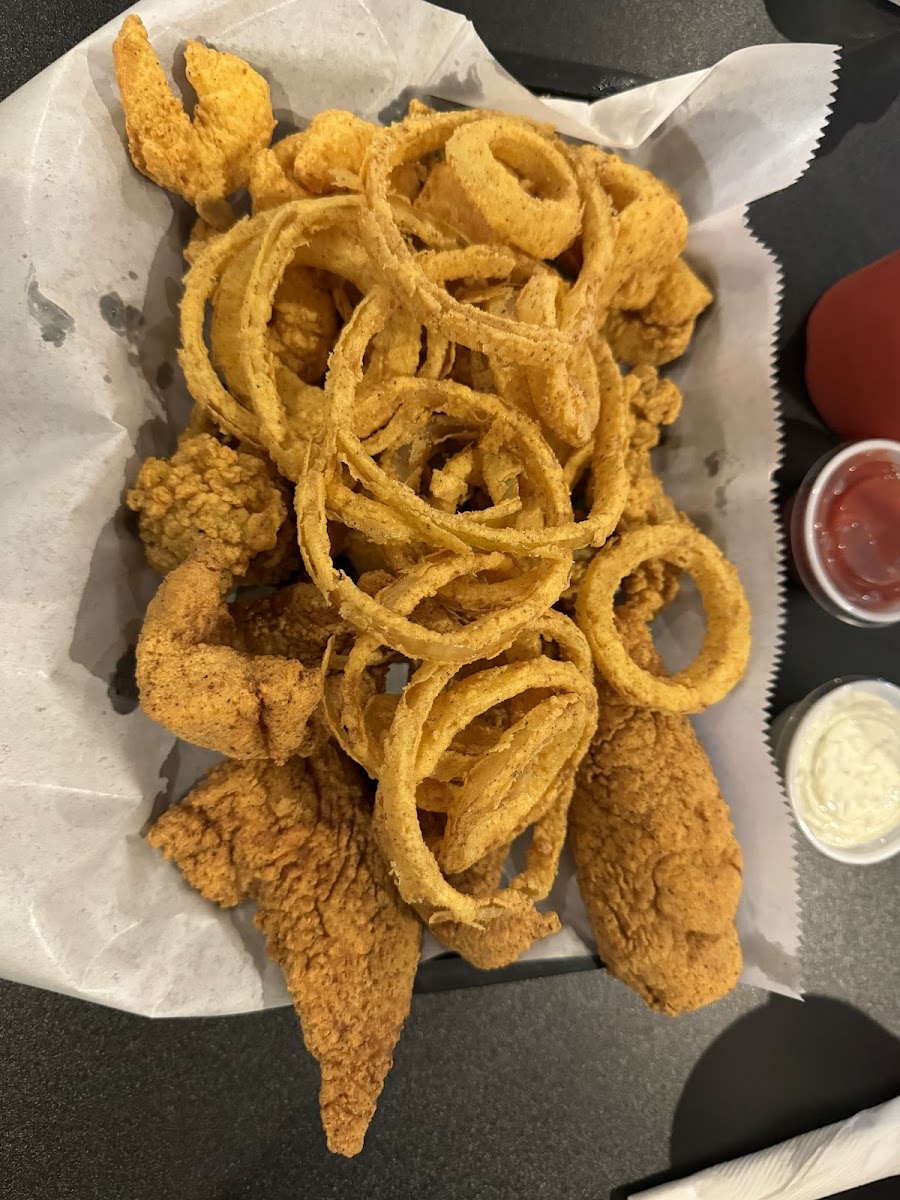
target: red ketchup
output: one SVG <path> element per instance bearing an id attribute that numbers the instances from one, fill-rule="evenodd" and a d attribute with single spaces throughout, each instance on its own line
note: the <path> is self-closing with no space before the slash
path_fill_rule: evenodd
<path id="1" fill-rule="evenodd" d="M 804 480 L 792 506 L 790 520 L 791 549 L 797 573 L 809 591 L 823 607 L 850 623 L 874 626 L 900 622 L 900 442 L 883 439 L 871 439 L 840 448 L 820 460 Z"/>
<path id="2" fill-rule="evenodd" d="M 880 438 L 900 439 L 900 250 L 840 280 L 821 297 L 807 320 L 806 383 L 811 398 L 825 424 L 845 439 Z"/>

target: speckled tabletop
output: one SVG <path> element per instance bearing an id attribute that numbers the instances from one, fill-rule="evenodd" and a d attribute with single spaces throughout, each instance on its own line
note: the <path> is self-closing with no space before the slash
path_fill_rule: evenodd
<path id="1" fill-rule="evenodd" d="M 288 1010 L 224 1019 L 155 1022 L 12 984 L 0 983 L 0 1198 L 27 1200 L 104 1196 L 132 1200 L 341 1197 L 398 1198 L 624 1197 L 633 1185 L 673 1177 L 840 1117 L 900 1093 L 900 860 L 860 870 L 831 863 L 801 843 L 799 865 L 805 918 L 804 969 L 809 998 L 802 1004 L 742 989 L 723 1002 L 677 1022 L 647 1012 L 635 997 L 599 971 L 417 995 L 364 1154 L 352 1163 L 328 1158 L 318 1125 L 314 1068 Z M 881 0 L 635 0 L 467 0 L 449 5 L 469 14 L 494 52 L 527 83 L 596 92 L 702 67 L 740 46 L 775 40 L 839 41 L 846 47 L 837 104 L 817 159 L 799 184 L 754 206 L 753 226 L 782 259 L 785 277 L 780 384 L 787 424 L 786 491 L 828 441 L 811 416 L 801 383 L 802 327 L 812 303 L 832 281 L 900 245 L 900 10 Z M 776 711 L 828 678 L 845 673 L 887 674 L 900 683 L 900 633 L 856 631 L 831 620 L 800 592 L 789 594 L 787 650 L 774 701 Z M 122 8 L 118 0 L 0 0 L 0 96 L 11 91 Z M 900 1179 L 852 1193 L 870 1200 L 900 1197 Z"/>

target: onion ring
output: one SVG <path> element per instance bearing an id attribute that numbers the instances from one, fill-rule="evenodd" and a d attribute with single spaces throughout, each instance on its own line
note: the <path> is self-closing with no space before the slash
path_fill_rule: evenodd
<path id="1" fill-rule="evenodd" d="M 445 146 L 446 161 L 469 201 L 499 237 L 536 258 L 554 259 L 571 245 L 580 230 L 581 207 L 576 178 L 564 156 L 548 138 L 513 118 L 496 116 L 463 125 L 452 134 Z M 526 192 L 516 176 L 540 180 L 541 188 L 536 196 Z"/>
<path id="2" fill-rule="evenodd" d="M 626 533 L 592 560 L 582 582 L 576 606 L 577 621 L 589 642 L 597 668 L 619 694 L 640 706 L 673 713 L 698 712 L 722 699 L 739 681 L 747 665 L 750 649 L 750 610 L 735 568 L 714 544 L 692 526 L 686 523 L 642 527 Z M 649 559 L 661 559 L 687 572 L 695 579 L 707 616 L 707 629 L 701 651 L 691 665 L 670 677 L 658 677 L 638 667 L 625 648 L 616 628 L 614 602 L 621 581 Z"/>
<path id="3" fill-rule="evenodd" d="M 560 613 L 532 626 L 540 636 L 580 646 L 579 663 L 555 661 L 544 656 L 485 668 L 453 683 L 458 667 L 427 662 L 417 670 L 401 695 L 385 744 L 374 815 L 375 834 L 390 864 L 401 894 L 409 904 L 427 904 L 433 910 L 430 920 L 459 920 L 470 925 L 509 912 L 530 910 L 534 901 L 546 895 L 552 883 L 565 834 L 566 816 L 575 770 L 588 745 L 596 723 L 596 694 L 590 674 L 584 674 L 588 656 L 583 640 Z M 545 795 L 529 797 L 531 810 L 519 803 L 516 814 L 535 826 L 525 870 L 504 889 L 479 898 L 462 894 L 446 879 L 433 852 L 423 838 L 417 810 L 417 789 L 439 762 L 455 735 L 486 708 L 530 689 L 549 687 L 578 698 L 580 710 L 567 729 L 571 764 L 557 773 Z M 503 816 L 494 826 L 497 845 L 509 835 L 508 823 Z M 472 840 L 457 857 L 461 862 L 485 841 L 484 836 Z"/>
<path id="4" fill-rule="evenodd" d="M 380 130 L 373 136 L 363 164 L 362 178 L 368 209 L 361 226 L 363 239 L 375 263 L 406 306 L 425 324 L 435 324 L 454 340 L 467 347 L 500 354 L 513 361 L 547 366 L 586 338 L 599 321 L 592 305 L 612 258 L 615 236 L 615 222 L 609 198 L 582 164 L 570 159 L 584 207 L 582 230 L 585 263 L 573 289 L 562 328 L 547 327 L 537 339 L 528 324 L 458 301 L 426 275 L 398 225 L 389 200 L 391 173 L 398 166 L 437 152 L 460 127 L 485 119 L 483 112 L 438 113 Z M 532 131 L 537 127 L 522 121 L 522 128 Z"/>

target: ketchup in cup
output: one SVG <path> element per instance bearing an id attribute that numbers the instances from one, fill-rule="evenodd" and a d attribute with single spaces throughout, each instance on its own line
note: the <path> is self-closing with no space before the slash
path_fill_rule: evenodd
<path id="1" fill-rule="evenodd" d="M 822 458 L 806 476 L 790 508 L 790 542 L 794 566 L 806 588 L 824 608 L 849 623 L 866 626 L 883 626 L 900 621 L 900 440 L 868 439 L 841 447 Z"/>
<path id="2" fill-rule="evenodd" d="M 806 382 L 810 396 L 824 423 L 844 439 L 877 438 L 900 439 L 900 250 L 840 280 L 825 293 L 814 307 L 807 323 Z"/>

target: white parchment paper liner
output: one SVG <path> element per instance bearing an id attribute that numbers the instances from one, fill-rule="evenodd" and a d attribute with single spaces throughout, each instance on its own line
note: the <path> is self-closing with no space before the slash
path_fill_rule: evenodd
<path id="1" fill-rule="evenodd" d="M 195 894 L 140 836 L 151 814 L 182 793 L 209 757 L 174 740 L 119 697 L 144 607 L 156 584 L 125 521 L 120 498 L 143 456 L 165 450 L 185 400 L 175 363 L 182 246 L 190 215 L 132 169 L 122 144 L 123 128 L 109 51 L 119 17 L 0 105 L 0 203 L 5 231 L 0 306 L 4 332 L 5 435 L 2 440 L 0 666 L 5 717 L 0 761 L 0 975 L 141 1013 L 174 1016 L 240 1012 L 287 1001 L 247 911 L 221 912 Z M 182 40 L 200 36 L 245 58 L 269 78 L 279 119 L 300 126 L 321 108 L 343 106 L 375 121 L 399 114 L 409 91 L 555 118 L 566 133 L 625 149 L 679 189 L 692 220 L 690 256 L 716 288 L 717 300 L 675 376 L 686 390 L 685 412 L 664 453 L 664 473 L 677 501 L 720 541 L 742 572 L 754 612 L 754 652 L 748 676 L 730 698 L 697 721 L 737 826 L 745 857 L 745 894 L 739 914 L 747 981 L 790 994 L 798 993 L 800 930 L 790 822 L 766 745 L 763 721 L 780 639 L 781 588 L 770 485 L 780 448 L 771 374 L 779 288 L 778 266 L 745 228 L 747 203 L 789 184 L 803 172 L 819 139 L 833 92 L 836 50 L 820 45 L 764 46 L 736 52 L 713 68 L 591 104 L 535 100 L 498 68 L 465 18 L 414 0 L 286 0 L 281 4 L 152 0 L 137 6 L 165 65 L 176 67 Z M 567 862 L 554 895 L 567 928 L 532 949 L 532 958 L 562 957 L 591 951 L 590 930 Z M 683 654 L 696 634 L 698 615 L 683 606 L 664 634 Z"/>

